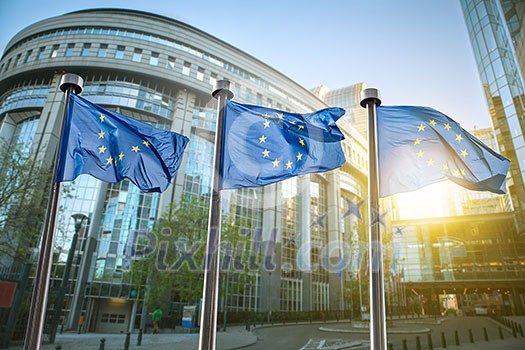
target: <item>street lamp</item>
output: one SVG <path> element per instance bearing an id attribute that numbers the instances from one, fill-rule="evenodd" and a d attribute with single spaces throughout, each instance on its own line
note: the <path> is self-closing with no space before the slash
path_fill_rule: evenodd
<path id="1" fill-rule="evenodd" d="M 75 222 L 75 231 L 73 235 L 64 270 L 64 272 L 60 287 L 60 291 L 58 295 L 55 307 L 55 311 L 53 316 L 52 331 L 50 335 L 50 342 L 53 343 L 55 339 L 61 312 L 63 306 L 66 289 L 69 281 L 69 276 L 76 248 L 78 237 L 80 231 L 83 227 L 84 221 L 87 221 L 87 225 L 89 225 L 90 219 L 86 215 L 79 213 L 71 215 Z"/>

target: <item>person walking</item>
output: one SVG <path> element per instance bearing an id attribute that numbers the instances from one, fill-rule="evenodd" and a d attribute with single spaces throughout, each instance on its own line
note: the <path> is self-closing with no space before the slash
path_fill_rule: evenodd
<path id="1" fill-rule="evenodd" d="M 160 332 L 160 322 L 162 318 L 162 314 L 163 314 L 161 309 L 160 306 L 157 306 L 152 315 L 153 329 L 153 334 L 159 334 Z"/>

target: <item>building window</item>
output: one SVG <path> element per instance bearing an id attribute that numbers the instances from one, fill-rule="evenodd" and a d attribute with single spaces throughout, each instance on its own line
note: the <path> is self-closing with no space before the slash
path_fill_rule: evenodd
<path id="1" fill-rule="evenodd" d="M 99 50 L 98 53 L 98 57 L 102 57 L 100 58 L 106 57 L 107 54 L 108 44 L 100 44 Z"/>
<path id="2" fill-rule="evenodd" d="M 190 76 L 188 75 L 190 75 L 190 71 L 191 63 L 185 61 L 183 66 L 182 69 L 182 74 Z"/>
<path id="3" fill-rule="evenodd" d="M 7 62 L 5 69 L 6 72 L 8 70 L 12 60 L 11 57 Z"/>
<path id="4" fill-rule="evenodd" d="M 258 93 L 257 92 L 256 103 L 258 105 L 262 105 L 262 101 L 263 99 L 262 94 Z"/>
<path id="5" fill-rule="evenodd" d="M 24 60 L 24 63 L 30 62 L 31 61 L 32 51 L 33 50 L 28 50 Z"/>
<path id="6" fill-rule="evenodd" d="M 40 47 L 37 55 L 37 60 L 42 60 L 44 56 L 45 47 Z"/>
<path id="7" fill-rule="evenodd" d="M 205 72 L 204 68 L 200 67 L 198 67 L 197 74 L 197 79 L 201 81 L 205 80 L 204 79 L 204 72 Z"/>
<path id="8" fill-rule="evenodd" d="M 150 65 L 156 66 L 158 65 L 159 57 L 159 53 L 155 52 L 152 52 L 151 55 L 149 62 Z"/>
<path id="9" fill-rule="evenodd" d="M 118 45 L 115 54 L 115 58 L 118 59 L 123 59 L 124 57 L 125 46 Z"/>
<path id="10" fill-rule="evenodd" d="M 89 56 L 91 45 L 90 43 L 84 43 L 82 51 L 81 56 L 85 56 L 83 57 Z"/>
<path id="11" fill-rule="evenodd" d="M 168 55 L 168 59 L 167 63 L 166 68 L 170 70 L 174 70 L 175 66 L 175 57 L 169 56 Z"/>
<path id="12" fill-rule="evenodd" d="M 67 46 L 67 48 L 65 54 L 66 57 L 70 57 L 72 56 L 74 51 L 75 43 L 69 43 Z"/>
<path id="13" fill-rule="evenodd" d="M 211 73 L 209 82 L 213 87 L 216 83 L 217 79 L 217 74 L 215 73 Z"/>
<path id="14" fill-rule="evenodd" d="M 142 49 L 135 48 L 132 58 L 132 61 L 137 62 L 141 62 L 142 56 Z"/>
<path id="15" fill-rule="evenodd" d="M 57 57 L 59 48 L 59 44 L 54 44 L 56 45 L 53 45 L 50 55 L 50 58 L 54 58 Z"/>
<path id="16" fill-rule="evenodd" d="M 13 63 L 13 66 L 16 67 L 19 63 L 21 56 L 20 52 L 19 55 L 18 53 Z"/>

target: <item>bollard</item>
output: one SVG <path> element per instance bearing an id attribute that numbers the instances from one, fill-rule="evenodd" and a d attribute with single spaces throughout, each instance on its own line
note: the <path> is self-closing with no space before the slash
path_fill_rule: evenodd
<path id="1" fill-rule="evenodd" d="M 524 334 L 523 329 L 521 324 L 519 324 L 518 327 L 519 331 L 521 336 L 524 337 Z"/>
<path id="2" fill-rule="evenodd" d="M 140 327 L 139 332 L 137 339 L 137 346 L 141 346 L 143 334 L 143 329 L 141 328 Z"/>
<path id="3" fill-rule="evenodd" d="M 427 334 L 428 344 L 428 348 L 429 350 L 433 350 L 433 344 L 432 337 L 430 333 Z"/>
<path id="4" fill-rule="evenodd" d="M 393 347 L 393 343 L 390 343 L 389 341 L 388 346 L 388 350 L 393 350 L 394 348 Z"/>
<path id="5" fill-rule="evenodd" d="M 483 330 L 484 334 L 484 340 L 488 342 L 489 341 L 488 336 L 487 330 L 484 326 Z"/>
<path id="6" fill-rule="evenodd" d="M 405 339 L 402 340 L 403 346 L 403 350 L 408 350 L 407 344 L 407 340 Z"/>
<path id="7" fill-rule="evenodd" d="M 132 333 L 128 332 L 127 331 L 124 345 L 124 350 L 129 350 L 130 342 L 130 334 Z"/>
<path id="8" fill-rule="evenodd" d="M 499 332 L 500 338 L 502 341 L 504 338 L 503 331 L 501 326 L 497 327 L 499 328 Z"/>
<path id="9" fill-rule="evenodd" d="M 54 348 L 57 350 L 62 350 L 62 349 L 61 345 L 58 345 Z"/>
<path id="10" fill-rule="evenodd" d="M 420 337 L 418 336 L 416 336 L 416 350 L 421 350 L 421 346 Z"/>
<path id="11" fill-rule="evenodd" d="M 447 348 L 446 339 L 445 337 L 445 333 L 443 332 L 441 332 L 441 338 L 442 348 Z"/>
<path id="12" fill-rule="evenodd" d="M 249 322 L 246 322 L 246 331 L 250 331 L 250 326 Z"/>
<path id="13" fill-rule="evenodd" d="M 460 344 L 459 335 L 457 330 L 453 331 L 455 332 L 455 343 L 458 347 Z"/>
<path id="14" fill-rule="evenodd" d="M 99 350 L 105 350 L 105 344 L 106 340 L 105 338 L 101 338 L 100 341 Z"/>
<path id="15" fill-rule="evenodd" d="M 517 333 L 515 328 L 513 325 L 512 329 L 513 337 L 516 338 L 517 338 Z"/>
<path id="16" fill-rule="evenodd" d="M 469 337 L 470 343 L 474 343 L 474 341 L 472 329 L 470 329 L 468 330 L 469 334 Z"/>

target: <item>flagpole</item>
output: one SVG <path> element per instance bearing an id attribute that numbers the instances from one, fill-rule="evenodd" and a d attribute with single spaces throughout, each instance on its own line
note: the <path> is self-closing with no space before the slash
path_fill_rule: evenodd
<path id="1" fill-rule="evenodd" d="M 64 110 L 58 137 L 58 143 L 53 162 L 53 171 L 50 196 L 46 212 L 46 218 L 44 224 L 39 255 L 31 301 L 29 316 L 26 328 L 26 335 L 24 343 L 24 350 L 39 350 L 41 346 L 45 312 L 47 301 L 54 243 L 54 235 L 56 227 L 56 219 L 60 195 L 60 183 L 56 183 L 57 163 L 62 133 L 67 113 L 70 94 L 73 91 L 77 94 L 81 93 L 83 88 L 83 79 L 79 76 L 74 74 L 66 73 L 61 78 L 60 88 L 65 94 L 65 101 Z"/>
<path id="2" fill-rule="evenodd" d="M 233 98 L 233 92 L 229 90 L 230 84 L 229 80 L 217 80 L 215 84 L 212 96 L 218 100 L 217 111 L 217 116 L 214 157 L 214 163 L 212 177 L 212 192 L 210 200 L 210 209 L 208 225 L 204 282 L 201 315 L 199 346 L 199 350 L 214 350 L 216 346 L 217 314 L 218 298 L 219 266 L 219 257 L 218 250 L 220 242 L 221 210 L 220 177 L 221 162 L 223 143 L 223 124 L 226 104 L 226 100 Z"/>
<path id="3" fill-rule="evenodd" d="M 379 195 L 378 161 L 377 150 L 377 122 L 376 109 L 381 103 L 378 89 L 372 88 L 367 88 L 361 92 L 361 106 L 367 109 L 368 115 L 369 167 L 368 197 L 369 199 L 368 207 L 369 225 L 369 268 L 370 284 L 369 288 L 370 292 L 370 338 L 371 344 L 370 348 L 376 350 L 387 350 L 386 320 L 384 290 L 384 278 L 382 248 L 382 242 L 380 228 Z"/>

